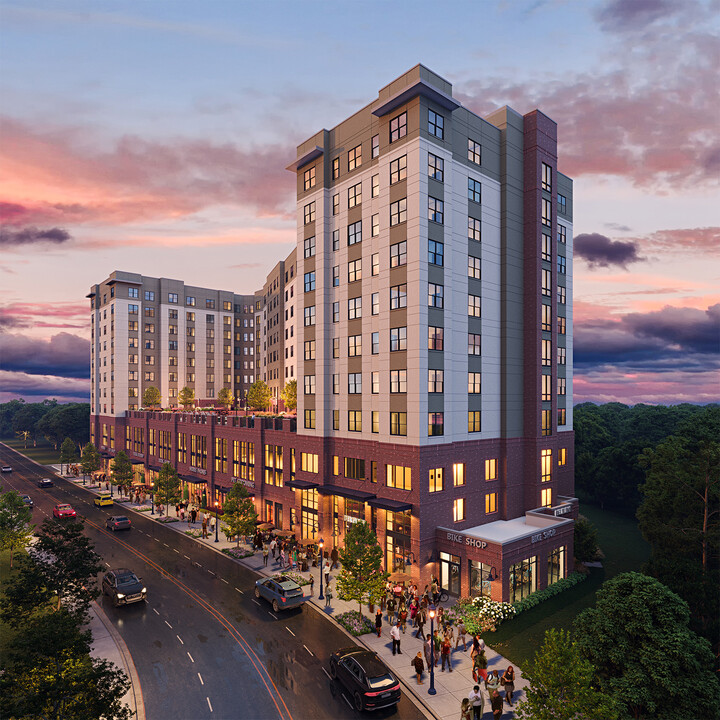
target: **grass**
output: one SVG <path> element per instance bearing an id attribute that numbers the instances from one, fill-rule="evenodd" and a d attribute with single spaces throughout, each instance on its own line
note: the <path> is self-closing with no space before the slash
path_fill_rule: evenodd
<path id="1" fill-rule="evenodd" d="M 51 465 L 60 463 L 60 456 L 59 449 L 55 450 L 45 439 L 38 440 L 37 447 L 33 447 L 32 441 L 28 441 L 28 448 L 24 447 L 25 441 L 20 438 L 3 438 L 2 443 L 6 445 L 36 462 L 43 465 Z"/>
<path id="2" fill-rule="evenodd" d="M 597 528 L 600 547 L 605 554 L 602 568 L 591 568 L 590 576 L 587 580 L 525 612 L 514 619 L 501 625 L 495 633 L 488 633 L 484 638 L 490 646 L 520 667 L 526 667 L 543 641 L 546 630 L 552 627 L 571 629 L 574 618 L 583 610 L 594 605 L 597 591 L 604 581 L 626 571 L 639 570 L 649 556 L 649 547 L 642 537 L 634 519 L 585 504 L 580 510 Z"/>

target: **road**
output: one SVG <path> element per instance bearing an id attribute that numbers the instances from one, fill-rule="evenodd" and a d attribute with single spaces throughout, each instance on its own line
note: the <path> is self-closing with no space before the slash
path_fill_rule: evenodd
<path id="1" fill-rule="evenodd" d="M 98 600 L 128 646 L 140 678 L 148 720 L 185 720 L 245 718 L 261 720 L 315 720 L 364 717 L 351 707 L 351 699 L 327 676 L 329 653 L 352 643 L 341 631 L 310 606 L 274 615 L 269 604 L 254 597 L 253 589 L 257 574 L 227 557 L 145 517 L 131 512 L 132 530 L 116 534 L 105 530 L 105 520 L 114 509 L 92 506 L 92 495 L 68 482 L 54 477 L 55 487 L 43 491 L 35 485 L 38 478 L 50 476 L 48 470 L 0 444 L 0 463 L 12 465 L 13 473 L 2 476 L 2 487 L 31 495 L 35 504 L 33 522 L 39 526 L 58 502 L 69 502 L 86 521 L 86 531 L 107 567 L 129 567 L 141 577 L 148 590 L 148 602 L 117 608 L 105 597 Z M 370 713 L 368 717 L 407 719 L 424 717 L 404 693 L 398 707 Z"/>

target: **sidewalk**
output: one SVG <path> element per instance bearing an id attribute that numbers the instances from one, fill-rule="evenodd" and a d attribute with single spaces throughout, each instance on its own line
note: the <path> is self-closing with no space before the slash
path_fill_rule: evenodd
<path id="1" fill-rule="evenodd" d="M 461 700 L 467 697 L 475 684 L 473 679 L 469 643 L 466 653 L 461 648 L 453 649 L 451 656 L 453 672 L 441 672 L 439 663 L 435 669 L 434 678 L 435 695 L 429 695 L 429 669 L 424 673 L 424 685 L 417 685 L 415 674 L 410 662 L 417 652 L 423 650 L 422 642 L 414 637 L 415 629 L 408 624 L 407 631 L 401 640 L 401 655 L 393 656 L 387 616 L 383 615 L 384 623 L 380 639 L 373 632 L 351 639 L 376 652 L 399 678 L 408 694 L 427 716 L 445 720 L 458 720 Z M 308 599 L 320 612 L 330 617 L 358 608 L 357 603 L 344 601 L 338 598 L 336 592 L 337 569 L 330 574 L 334 597 L 329 608 L 325 608 L 325 600 L 318 600 L 320 581 L 320 568 L 312 568 L 307 573 L 297 573 L 307 578 L 314 576 L 314 595 Z M 237 561 L 262 575 L 269 576 L 280 572 L 279 564 L 270 557 L 267 569 L 263 565 L 262 553 L 258 551 L 251 556 Z M 195 538 L 197 542 L 205 544 L 218 551 L 237 547 L 235 542 L 228 541 L 222 532 L 218 532 L 218 543 L 213 532 L 208 539 Z M 498 669 L 500 676 L 511 663 L 487 645 L 488 670 Z M 523 699 L 528 682 L 522 675 L 520 668 L 515 667 L 515 690 L 513 702 Z M 132 510 L 157 520 L 158 514 L 151 515 L 140 506 L 129 501 L 115 504 L 116 514 Z M 177 532 L 184 533 L 188 530 L 201 530 L 201 523 L 188 524 L 187 518 L 183 521 L 162 523 Z M 492 718 L 489 699 L 482 683 L 480 683 L 485 700 L 483 719 Z M 514 710 L 504 703 L 502 720 L 509 720 L 515 717 Z M 66 477 L 77 485 L 82 487 L 82 479 Z M 363 613 L 374 623 L 368 608 L 364 605 Z M 240 542 L 240 548 L 251 552 L 251 546 Z M 86 484 L 86 489 L 96 493 L 105 487 L 90 488 Z M 169 507 L 169 517 L 175 518 L 175 507 Z M 445 605 L 446 609 L 454 604 L 452 600 Z M 429 624 L 425 626 L 426 635 L 430 631 Z M 305 586 L 305 591 L 309 593 L 309 586 Z M 149 501 L 143 506 L 149 508 Z"/>

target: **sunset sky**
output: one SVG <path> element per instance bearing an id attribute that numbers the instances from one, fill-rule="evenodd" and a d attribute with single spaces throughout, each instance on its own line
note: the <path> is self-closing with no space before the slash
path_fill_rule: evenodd
<path id="1" fill-rule="evenodd" d="M 15 397 L 86 401 L 89 397 L 89 287 L 116 269 L 181 279 L 193 284 L 242 292 L 255 291 L 270 268 L 290 251 L 295 239 L 294 176 L 284 168 L 296 158 L 295 146 L 324 127 L 328 129 L 376 97 L 380 88 L 419 62 L 452 82 L 456 98 L 481 116 L 506 103 L 523 114 L 537 107 L 559 123 L 559 169 L 575 179 L 575 401 L 646 403 L 708 402 L 720 400 L 720 104 L 718 90 L 720 3 L 716 0 L 583 0 L 358 1 L 131 0 L 127 2 L 0 1 L 0 402 Z"/>

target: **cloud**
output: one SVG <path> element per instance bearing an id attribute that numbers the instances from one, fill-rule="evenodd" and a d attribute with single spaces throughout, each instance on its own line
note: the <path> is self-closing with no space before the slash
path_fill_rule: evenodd
<path id="1" fill-rule="evenodd" d="M 615 265 L 625 268 L 629 264 L 645 260 L 637 254 L 637 244 L 631 241 L 614 241 L 607 237 L 598 233 L 584 233 L 576 236 L 573 242 L 574 256 L 584 258 L 591 268 L 604 267 Z"/>
<path id="2" fill-rule="evenodd" d="M 652 23 L 673 13 L 677 10 L 677 4 L 671 0 L 612 0 L 596 11 L 596 18 L 603 30 L 614 32 L 626 32 L 641 29 Z"/>
<path id="3" fill-rule="evenodd" d="M 67 378 L 89 378 L 90 346 L 89 341 L 73 334 L 61 332 L 45 340 L 32 338 L 22 334 L 8 333 L 0 333 L 0 345 L 2 349 L 0 356 L 0 370 L 26 373 L 32 375 L 51 375 Z"/>
<path id="4" fill-rule="evenodd" d="M 647 252 L 676 253 L 686 254 L 690 252 L 705 255 L 720 255 L 720 227 L 703 227 L 701 228 L 677 229 L 661 230 L 642 237 L 635 238 L 636 242 Z"/>
<path id="5" fill-rule="evenodd" d="M 57 398 L 63 402 L 89 402 L 90 388 L 89 379 L 78 379 L 39 375 L 31 375 L 21 372 L 12 372 L 0 370 L 0 402 L 5 402 L 17 398 L 21 398 L 31 402 L 36 402 L 40 399 L 50 398 Z"/>
<path id="6" fill-rule="evenodd" d="M 0 329 L 23 328 L 88 328 L 88 306 L 84 304 L 57 302 L 53 303 L 13 303 L 0 307 Z"/>
<path id="7" fill-rule="evenodd" d="M 71 236 L 66 230 L 59 228 L 53 228 L 42 230 L 35 227 L 27 227 L 23 229 L 14 231 L 3 228 L 0 231 L 0 245 L 24 245 L 42 243 L 50 243 L 61 244 L 70 240 Z"/>

